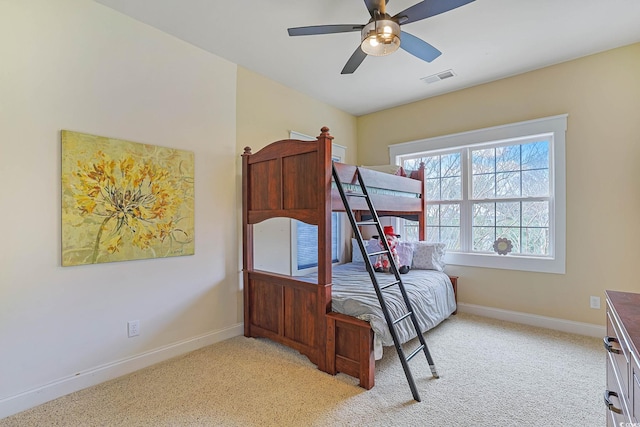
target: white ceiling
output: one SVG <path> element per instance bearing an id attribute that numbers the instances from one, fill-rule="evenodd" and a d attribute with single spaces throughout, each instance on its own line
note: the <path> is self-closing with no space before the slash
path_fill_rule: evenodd
<path id="1" fill-rule="evenodd" d="M 423 39 L 442 51 L 442 55 L 430 63 L 423 62 L 401 49 L 386 57 L 367 57 L 353 75 L 340 75 L 342 68 L 360 42 L 360 32 L 308 36 L 288 37 L 288 27 L 331 24 L 365 24 L 370 17 L 362 0 L 94 0 L 246 68 L 357 116 L 503 78 L 583 56 L 640 41 L 640 0 L 479 0 L 440 15 L 401 26 L 403 30 Z M 393 15 L 415 4 L 418 0 L 388 0 L 387 13 Z M 419 79 L 450 69 L 454 71 L 455 77 L 428 85 Z"/>

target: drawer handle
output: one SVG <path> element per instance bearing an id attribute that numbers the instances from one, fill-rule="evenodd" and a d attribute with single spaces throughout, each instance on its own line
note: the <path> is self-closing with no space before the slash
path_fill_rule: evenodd
<path id="1" fill-rule="evenodd" d="M 610 402 L 609 397 L 613 396 L 618 397 L 618 393 L 609 390 L 605 390 L 604 395 L 604 402 L 608 410 L 620 414 L 622 414 L 622 410 L 619 408 L 615 407 L 611 401 Z"/>
<path id="2" fill-rule="evenodd" d="M 619 342 L 616 338 L 608 336 L 605 336 L 603 340 L 604 346 L 607 351 L 612 353 L 619 354 L 621 353 L 621 349 L 615 348 L 611 345 L 612 342 L 619 343 Z"/>

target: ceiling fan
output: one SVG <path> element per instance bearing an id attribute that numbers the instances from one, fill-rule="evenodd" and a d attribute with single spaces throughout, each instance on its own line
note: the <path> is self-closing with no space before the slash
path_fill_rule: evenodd
<path id="1" fill-rule="evenodd" d="M 389 0 L 363 0 L 371 17 L 367 24 L 361 25 L 351 25 L 345 24 L 312 26 L 289 28 L 287 33 L 291 36 L 314 35 L 361 31 L 361 43 L 354 52 L 345 65 L 340 74 L 352 74 L 368 55 L 383 56 L 394 52 L 400 47 L 411 54 L 429 63 L 442 54 L 440 51 L 428 43 L 410 34 L 400 30 L 400 26 L 428 18 L 468 4 L 475 0 L 424 0 L 392 16 L 386 13 L 386 5 Z"/>

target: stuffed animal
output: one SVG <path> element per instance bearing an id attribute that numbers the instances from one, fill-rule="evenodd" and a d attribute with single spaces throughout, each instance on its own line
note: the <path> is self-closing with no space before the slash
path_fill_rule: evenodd
<path id="1" fill-rule="evenodd" d="M 395 234 L 392 226 L 385 226 L 383 230 L 385 237 L 393 258 L 400 274 L 406 274 L 409 270 L 409 266 L 401 265 L 398 254 L 397 249 L 399 242 L 400 235 Z M 390 260 L 386 254 L 382 254 L 377 256 L 374 266 L 374 270 L 377 272 L 390 272 Z M 384 244 L 381 238 L 378 242 L 381 249 L 384 249 Z"/>

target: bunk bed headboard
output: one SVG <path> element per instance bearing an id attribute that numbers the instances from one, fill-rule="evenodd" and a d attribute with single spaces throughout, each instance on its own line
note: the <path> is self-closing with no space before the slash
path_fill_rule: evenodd
<path id="1" fill-rule="evenodd" d="M 243 224 L 245 236 L 245 245 L 249 243 L 250 248 L 244 248 L 244 269 L 253 269 L 252 225 L 271 218 L 284 217 L 295 219 L 318 226 L 319 257 L 318 264 L 319 273 L 318 283 L 331 284 L 331 251 L 324 248 L 331 248 L 331 146 L 333 138 L 329 133 L 329 128 L 323 127 L 316 141 L 305 141 L 288 139 L 274 142 L 252 155 L 250 147 L 245 147 L 243 157 Z"/>
<path id="2" fill-rule="evenodd" d="M 322 370 L 326 370 L 326 313 L 331 311 L 331 144 L 332 138 L 327 127 L 323 127 L 316 141 L 283 140 L 270 144 L 253 155 L 249 147 L 245 148 L 242 158 L 243 215 L 243 240 L 244 322 L 245 336 L 263 336 L 292 347 L 305 354 Z M 316 284 L 301 281 L 291 277 L 254 270 L 254 224 L 276 217 L 287 217 L 318 225 L 318 275 Z"/>

